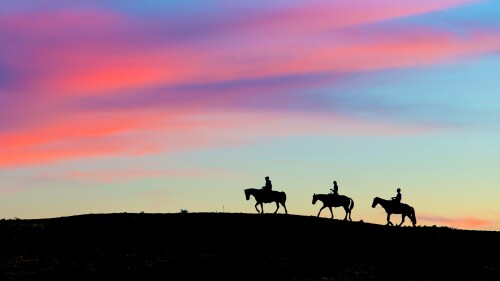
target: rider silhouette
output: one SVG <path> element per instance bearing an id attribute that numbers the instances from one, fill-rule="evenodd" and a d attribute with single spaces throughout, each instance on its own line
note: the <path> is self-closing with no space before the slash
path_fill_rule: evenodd
<path id="1" fill-rule="evenodd" d="M 401 190 L 399 187 L 397 190 L 397 194 L 396 196 L 391 198 L 394 203 L 401 204 L 401 202 L 402 196 L 400 192 L 401 192 Z"/>
<path id="2" fill-rule="evenodd" d="M 338 186 L 336 181 L 333 181 L 333 188 L 329 190 L 331 190 L 333 195 L 338 195 Z"/>
<path id="3" fill-rule="evenodd" d="M 272 184 L 270 178 L 269 180 L 269 176 L 266 176 L 265 179 L 266 183 L 264 184 L 266 185 L 261 188 L 266 191 L 271 191 L 272 189 Z"/>

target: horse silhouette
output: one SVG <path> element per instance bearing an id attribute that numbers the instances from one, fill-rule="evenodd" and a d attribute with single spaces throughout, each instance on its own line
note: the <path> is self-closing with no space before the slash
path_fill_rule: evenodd
<path id="1" fill-rule="evenodd" d="M 314 194 L 313 197 L 312 204 L 315 204 L 319 200 L 323 202 L 323 205 L 319 211 L 317 217 L 319 217 L 322 210 L 327 207 L 329 208 L 331 215 L 331 219 L 335 218 L 333 217 L 332 207 L 343 207 L 346 213 L 344 219 L 346 221 L 348 217 L 350 221 L 352 221 L 351 216 L 351 212 L 354 206 L 354 201 L 349 197 L 343 195 L 323 194 Z"/>
<path id="2" fill-rule="evenodd" d="M 413 207 L 407 204 L 403 203 L 397 203 L 390 200 L 386 200 L 378 197 L 374 197 L 372 205 L 372 208 L 375 208 L 379 204 L 384 208 L 387 214 L 387 225 L 394 225 L 390 220 L 391 214 L 401 214 L 402 218 L 401 223 L 397 226 L 401 226 L 404 222 L 407 216 L 410 220 L 415 228 L 417 222 L 415 214 L 415 211 Z"/>
<path id="3" fill-rule="evenodd" d="M 271 203 L 276 202 L 276 209 L 274 213 L 276 214 L 281 204 L 285 210 L 286 215 L 287 213 L 287 209 L 285 204 L 286 200 L 286 193 L 282 191 L 268 191 L 260 189 L 253 188 L 249 188 L 244 190 L 247 201 L 253 195 L 256 201 L 255 208 L 259 213 L 264 213 L 263 203 Z M 256 207 L 260 204 L 261 210 Z"/>

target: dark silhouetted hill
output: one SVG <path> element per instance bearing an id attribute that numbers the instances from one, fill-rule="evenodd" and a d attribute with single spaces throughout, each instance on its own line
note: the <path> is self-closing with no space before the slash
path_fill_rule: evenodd
<path id="1" fill-rule="evenodd" d="M 150 214 L 99 214 L 35 220 L 0 220 L 0 280 L 242 280 L 496 280 L 500 280 L 500 232 L 490 231 L 470 231 L 439 227 L 392 227 L 360 222 L 352 222 L 305 216 L 273 214 L 205 213 Z"/>

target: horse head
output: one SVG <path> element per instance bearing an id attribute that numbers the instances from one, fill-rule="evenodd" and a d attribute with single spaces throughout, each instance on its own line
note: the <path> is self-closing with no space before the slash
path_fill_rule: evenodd
<path id="1" fill-rule="evenodd" d="M 315 204 L 317 200 L 317 195 L 314 193 L 313 197 L 312 204 Z"/>
<path id="2" fill-rule="evenodd" d="M 377 204 L 381 203 L 380 202 L 380 198 L 378 197 L 376 197 L 373 199 L 372 208 L 375 208 Z"/>
<path id="3" fill-rule="evenodd" d="M 250 200 L 250 196 L 251 194 L 249 189 L 245 189 L 244 192 L 245 192 L 246 200 Z"/>

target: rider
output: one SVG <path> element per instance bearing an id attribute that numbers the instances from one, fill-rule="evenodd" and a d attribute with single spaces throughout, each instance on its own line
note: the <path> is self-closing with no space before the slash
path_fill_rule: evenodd
<path id="1" fill-rule="evenodd" d="M 330 189 L 332 194 L 334 195 L 338 195 L 338 186 L 336 181 L 333 181 L 333 188 Z"/>
<path id="2" fill-rule="evenodd" d="M 262 187 L 263 190 L 270 191 L 272 190 L 272 184 L 270 178 L 269 180 L 269 176 L 266 176 L 265 178 L 266 184 L 265 182 L 265 186 Z"/>
<path id="3" fill-rule="evenodd" d="M 394 203 L 400 204 L 401 202 L 402 196 L 400 192 L 401 192 L 401 189 L 399 188 L 397 188 L 397 194 L 396 196 L 391 198 Z"/>

